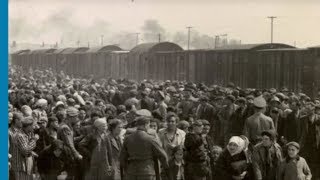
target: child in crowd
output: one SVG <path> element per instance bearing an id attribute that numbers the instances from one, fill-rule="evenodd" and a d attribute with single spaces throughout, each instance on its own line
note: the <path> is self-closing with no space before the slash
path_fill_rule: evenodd
<path id="1" fill-rule="evenodd" d="M 312 176 L 311 172 L 307 163 L 306 160 L 298 155 L 300 148 L 299 144 L 295 142 L 290 142 L 286 145 L 287 147 L 287 155 L 286 159 L 282 162 L 280 167 L 279 170 L 279 180 L 311 180 Z"/>
<path id="2" fill-rule="evenodd" d="M 210 165 L 211 163 L 211 168 L 212 176 L 214 177 L 216 163 L 219 157 L 222 152 L 222 148 L 220 146 L 214 145 L 212 148 L 212 156 L 211 161 Z"/>
<path id="3" fill-rule="evenodd" d="M 172 149 L 172 153 L 173 153 L 172 157 L 169 161 L 169 172 L 171 180 L 185 180 L 184 175 L 184 162 L 183 157 L 184 151 L 182 146 L 180 144 Z M 163 174 L 162 179 L 163 180 L 165 180 L 166 179 Z"/>

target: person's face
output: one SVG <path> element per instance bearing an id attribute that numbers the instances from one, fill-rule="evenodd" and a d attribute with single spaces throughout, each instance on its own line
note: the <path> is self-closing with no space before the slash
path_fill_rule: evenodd
<path id="1" fill-rule="evenodd" d="M 214 161 L 218 161 L 217 160 L 219 157 L 221 153 L 221 151 L 219 150 L 213 150 L 213 154 L 212 154 Z"/>
<path id="2" fill-rule="evenodd" d="M 295 110 L 299 109 L 298 108 L 297 103 L 295 102 L 291 102 L 293 103 L 290 103 L 289 107 L 290 105 L 290 109 Z"/>
<path id="3" fill-rule="evenodd" d="M 183 158 L 183 151 L 182 150 L 178 150 L 174 155 L 174 156 L 176 160 L 181 161 Z"/>
<path id="4" fill-rule="evenodd" d="M 150 124 L 150 128 L 155 130 L 156 132 L 158 129 L 158 127 L 156 122 L 151 122 Z"/>
<path id="5" fill-rule="evenodd" d="M 228 150 L 229 150 L 231 154 L 236 152 L 238 148 L 238 145 L 236 143 L 230 142 L 228 145 Z"/>
<path id="6" fill-rule="evenodd" d="M 10 112 L 8 116 L 9 120 L 9 124 L 11 124 L 13 118 L 13 114 L 11 113 Z"/>
<path id="7" fill-rule="evenodd" d="M 240 108 L 244 109 L 246 106 L 246 104 L 244 103 L 239 103 Z"/>
<path id="8" fill-rule="evenodd" d="M 102 125 L 98 127 L 97 126 L 98 132 L 103 133 L 101 132 L 106 132 L 108 128 L 107 123 L 106 123 Z"/>
<path id="9" fill-rule="evenodd" d="M 253 99 L 249 99 L 246 101 L 250 104 L 253 104 Z"/>
<path id="10" fill-rule="evenodd" d="M 202 133 L 203 134 L 207 135 L 208 134 L 210 130 L 210 126 L 209 125 L 205 125 L 203 128 Z"/>
<path id="11" fill-rule="evenodd" d="M 317 108 L 315 111 L 316 114 L 320 115 L 320 108 Z"/>
<path id="12" fill-rule="evenodd" d="M 171 130 L 176 128 L 176 121 L 177 121 L 176 117 L 172 117 L 168 119 L 167 122 L 168 129 L 172 129 Z"/>
<path id="13" fill-rule="evenodd" d="M 288 152 L 289 157 L 292 158 L 296 157 L 298 155 L 299 151 L 295 146 L 289 146 L 287 150 Z"/>
<path id="14" fill-rule="evenodd" d="M 84 120 L 85 116 L 86 116 L 86 112 L 84 110 L 80 110 L 79 115 L 79 119 Z"/>
<path id="15" fill-rule="evenodd" d="M 80 123 L 81 122 L 77 122 L 73 127 L 74 130 L 76 131 L 80 130 L 80 126 L 81 128 Z"/>
<path id="16" fill-rule="evenodd" d="M 40 127 L 42 128 L 46 128 L 47 126 L 47 122 L 45 121 L 41 121 L 39 124 Z"/>
<path id="17" fill-rule="evenodd" d="M 189 133 L 189 126 L 187 127 L 183 129 L 182 129 L 186 134 Z"/>
<path id="18" fill-rule="evenodd" d="M 147 130 L 150 129 L 150 123 L 147 123 L 145 126 L 146 131 Z"/>
<path id="19" fill-rule="evenodd" d="M 268 147 L 269 147 L 273 144 L 272 143 L 271 139 L 267 136 L 263 136 L 262 139 L 263 146 Z"/>
<path id="20" fill-rule="evenodd" d="M 123 128 L 122 122 L 121 124 L 117 125 L 113 131 L 114 135 L 119 136 L 121 132 L 121 131 Z"/>
<path id="21" fill-rule="evenodd" d="M 52 128 L 57 129 L 58 129 L 59 126 L 58 121 L 53 121 L 50 125 Z"/>
<path id="22" fill-rule="evenodd" d="M 279 114 L 279 109 L 277 108 L 272 108 L 270 113 L 271 113 L 272 116 L 278 116 Z"/>
<path id="23" fill-rule="evenodd" d="M 60 156 L 62 152 L 60 149 L 57 149 L 53 151 L 53 152 L 56 157 L 60 157 Z"/>
<path id="24" fill-rule="evenodd" d="M 193 129 L 194 133 L 199 134 L 201 134 L 203 130 L 203 125 L 194 125 Z"/>
<path id="25" fill-rule="evenodd" d="M 18 128 L 22 128 L 22 117 L 19 117 L 15 119 L 15 123 L 14 121 L 16 127 Z"/>

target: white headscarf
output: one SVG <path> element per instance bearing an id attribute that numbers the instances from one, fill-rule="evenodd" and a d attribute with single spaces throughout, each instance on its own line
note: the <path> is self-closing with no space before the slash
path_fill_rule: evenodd
<path id="1" fill-rule="evenodd" d="M 237 154 L 241 153 L 241 151 L 243 151 L 245 147 L 245 143 L 244 139 L 240 138 L 242 137 L 236 136 L 232 136 L 234 137 L 231 137 L 227 146 L 227 148 L 229 152 L 231 155 L 232 156 L 236 155 Z M 238 147 L 236 151 L 231 153 L 229 148 L 229 144 L 231 143 L 234 143 L 238 145 Z"/>

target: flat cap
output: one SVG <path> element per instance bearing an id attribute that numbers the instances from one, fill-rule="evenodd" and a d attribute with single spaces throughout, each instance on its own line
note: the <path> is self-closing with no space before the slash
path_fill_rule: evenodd
<path id="1" fill-rule="evenodd" d="M 74 107 L 69 107 L 67 110 L 67 115 L 73 117 L 78 115 L 79 114 L 79 110 Z"/>
<path id="2" fill-rule="evenodd" d="M 22 122 L 21 122 L 23 126 L 28 126 L 33 124 L 34 122 L 33 118 L 31 117 L 27 117 L 23 118 Z"/>
<path id="3" fill-rule="evenodd" d="M 146 117 L 138 117 L 136 120 L 136 124 L 137 126 L 144 125 L 150 123 L 150 118 Z"/>
<path id="4" fill-rule="evenodd" d="M 203 124 L 204 123 L 200 120 L 196 120 L 193 124 L 193 126 L 202 126 Z"/>
<path id="5" fill-rule="evenodd" d="M 257 97 L 253 100 L 254 107 L 255 106 L 259 108 L 263 108 L 266 107 L 267 104 L 266 103 L 265 99 L 261 96 Z"/>
<path id="6" fill-rule="evenodd" d="M 137 116 L 152 117 L 152 115 L 150 111 L 146 109 L 139 109 L 141 110 L 137 110 L 136 113 Z"/>
<path id="7" fill-rule="evenodd" d="M 225 98 L 233 102 L 235 102 L 235 97 L 233 95 L 229 95 Z"/>
<path id="8" fill-rule="evenodd" d="M 293 141 L 286 144 L 287 147 L 292 146 L 297 147 L 295 148 L 300 149 L 300 145 L 296 142 Z"/>

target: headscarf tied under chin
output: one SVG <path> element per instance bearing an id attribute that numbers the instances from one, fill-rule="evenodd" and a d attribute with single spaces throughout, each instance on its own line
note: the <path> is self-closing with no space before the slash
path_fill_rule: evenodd
<path id="1" fill-rule="evenodd" d="M 232 137 L 231 137 L 227 146 L 227 148 L 229 152 L 231 155 L 232 156 L 236 155 L 237 154 L 241 153 L 241 151 L 243 151 L 245 147 L 245 141 L 243 140 L 244 139 L 238 136 L 234 136 Z M 234 143 L 238 145 L 238 147 L 236 151 L 235 152 L 231 152 L 230 149 L 230 143 Z"/>

